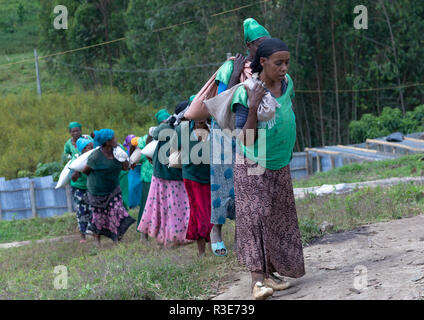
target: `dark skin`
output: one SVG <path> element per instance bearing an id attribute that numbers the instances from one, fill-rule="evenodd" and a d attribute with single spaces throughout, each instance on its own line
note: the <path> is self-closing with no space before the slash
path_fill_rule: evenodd
<path id="1" fill-rule="evenodd" d="M 72 181 L 75 182 L 79 179 L 80 175 L 80 172 L 76 171 L 75 170 L 71 177 Z M 94 148 L 93 143 L 89 143 L 82 151 L 82 155 L 83 154 L 93 149 Z"/>
<path id="2" fill-rule="evenodd" d="M 113 150 L 114 148 L 118 146 L 117 140 L 115 136 L 113 138 L 109 140 L 101 146 L 100 150 L 101 150 L 104 155 L 107 159 L 114 159 Z M 88 166 L 84 166 L 86 167 L 81 171 L 85 174 L 88 175 L 90 174 L 92 170 L 93 169 Z M 122 169 L 126 171 L 129 169 L 129 161 L 126 161 L 122 163 Z M 97 243 L 100 248 L 101 245 L 101 240 L 100 235 L 94 235 L 96 239 Z"/>
<path id="3" fill-rule="evenodd" d="M 249 61 L 253 61 L 254 58 L 256 54 L 256 52 L 259 46 L 265 39 L 270 38 L 268 37 L 262 37 L 250 42 L 246 43 L 249 53 L 250 54 L 246 57 L 239 53 L 236 54 L 234 62 L 233 72 L 227 87 L 228 89 L 232 87 L 240 82 L 240 76 L 244 68 L 244 67 L 246 60 Z"/>
<path id="4" fill-rule="evenodd" d="M 263 82 L 265 87 L 277 98 L 282 95 L 282 82 L 288 70 L 290 61 L 290 53 L 286 51 L 279 51 L 274 53 L 269 58 L 263 57 L 260 58 L 260 63 L 263 69 L 259 75 L 259 79 Z M 257 137 L 257 111 L 260 103 L 266 91 L 260 84 L 254 86 L 252 90 L 246 88 L 248 96 L 249 106 L 249 112 L 247 121 L 239 135 L 238 138 L 245 146 L 253 145 Z M 252 282 L 251 287 L 252 289 L 257 281 L 263 282 L 265 277 L 264 272 L 251 272 Z M 246 133 L 248 129 L 256 131 L 254 137 L 248 137 Z"/>
<path id="5" fill-rule="evenodd" d="M 235 57 L 233 71 L 228 84 L 227 89 L 229 89 L 236 85 L 240 82 L 240 76 L 243 70 L 246 61 L 253 61 L 259 46 L 263 41 L 270 37 L 261 37 L 251 42 L 247 42 L 246 45 L 249 52 L 248 56 L 246 58 L 241 54 L 237 53 Z M 222 240 L 221 232 L 222 226 L 221 224 L 215 224 L 212 230 L 211 234 L 212 242 L 221 242 Z M 217 249 L 217 253 L 223 255 L 227 252 L 223 248 L 219 253 Z"/>
<path id="6" fill-rule="evenodd" d="M 69 131 L 72 137 L 72 141 L 71 139 L 72 144 L 76 147 L 76 142 L 81 136 L 81 129 L 79 127 L 75 127 L 69 130 Z"/>
<path id="7" fill-rule="evenodd" d="M 288 70 L 290 61 L 290 53 L 286 51 L 280 51 L 273 53 L 269 58 L 261 57 L 260 62 L 263 68 L 259 76 L 259 78 L 264 84 L 267 89 L 277 98 L 282 95 L 282 82 Z M 249 146 L 253 145 L 257 138 L 257 110 L 262 99 L 266 92 L 264 88 L 260 84 L 256 84 L 251 90 L 245 86 L 248 96 L 249 112 L 247 121 L 239 135 L 238 138 L 245 146 Z M 248 135 L 246 130 L 254 130 L 254 135 Z"/>

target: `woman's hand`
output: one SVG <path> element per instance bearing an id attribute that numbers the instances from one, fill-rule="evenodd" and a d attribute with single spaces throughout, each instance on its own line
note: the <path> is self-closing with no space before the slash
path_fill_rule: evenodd
<path id="1" fill-rule="evenodd" d="M 79 179 L 80 175 L 80 172 L 76 171 L 74 171 L 71 177 L 71 179 L 74 183 L 75 182 Z"/>
<path id="2" fill-rule="evenodd" d="M 237 75 L 239 77 L 244 68 L 245 63 L 246 59 L 242 54 L 238 53 L 237 53 L 235 57 L 233 70 L 233 74 Z"/>
<path id="3" fill-rule="evenodd" d="M 255 83 L 252 89 L 249 89 L 246 85 L 245 88 L 247 92 L 248 97 L 249 117 L 251 114 L 256 114 L 259 106 L 263 98 L 266 93 L 265 89 L 261 84 L 257 83 Z"/>

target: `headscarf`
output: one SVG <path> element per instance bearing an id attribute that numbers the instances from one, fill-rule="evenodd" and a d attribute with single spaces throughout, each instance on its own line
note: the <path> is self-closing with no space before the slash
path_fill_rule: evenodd
<path id="1" fill-rule="evenodd" d="M 159 124 L 163 121 L 169 118 L 170 116 L 167 110 L 166 109 L 162 109 L 158 111 L 155 115 L 156 119 L 157 119 L 157 123 Z"/>
<path id="2" fill-rule="evenodd" d="M 132 139 L 136 137 L 134 134 L 131 134 L 127 136 L 125 140 L 123 146 L 127 149 L 128 153 L 130 151 L 131 141 Z"/>
<path id="3" fill-rule="evenodd" d="M 82 153 L 86 146 L 94 141 L 90 140 L 92 139 L 80 138 L 79 138 L 76 143 L 78 151 L 81 153 Z"/>
<path id="4" fill-rule="evenodd" d="M 76 122 L 70 122 L 68 126 L 68 129 L 71 130 L 72 128 L 79 127 L 81 129 L 82 129 L 82 125 L 80 123 Z"/>
<path id="5" fill-rule="evenodd" d="M 253 18 L 249 18 L 245 20 L 244 20 L 243 24 L 244 30 L 244 39 L 246 43 L 251 42 L 257 40 L 257 39 L 265 36 L 270 37 L 270 33 L 254 19 Z"/>
<path id="6" fill-rule="evenodd" d="M 105 143 L 113 138 L 115 133 L 114 132 L 112 129 L 102 129 L 98 131 L 95 130 L 94 133 L 94 147 L 102 146 Z"/>
<path id="7" fill-rule="evenodd" d="M 135 147 L 138 146 L 138 139 L 139 141 L 140 137 L 134 137 L 131 141 L 131 145 Z"/>
<path id="8" fill-rule="evenodd" d="M 257 50 L 256 55 L 253 61 L 250 65 L 253 73 L 259 73 L 262 71 L 262 67 L 260 63 L 260 58 L 262 57 L 266 57 L 266 58 L 270 57 L 273 53 L 280 51 L 289 51 L 287 45 L 281 40 L 277 38 L 270 38 L 272 39 L 267 39 L 262 42 L 259 46 Z"/>

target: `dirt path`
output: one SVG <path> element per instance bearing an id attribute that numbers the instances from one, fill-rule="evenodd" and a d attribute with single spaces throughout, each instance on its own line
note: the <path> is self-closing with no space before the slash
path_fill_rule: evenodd
<path id="1" fill-rule="evenodd" d="M 293 287 L 285 291 L 275 292 L 270 300 L 301 299 L 356 299 L 360 300 L 375 299 L 424 299 L 424 215 L 416 217 L 369 225 L 352 231 L 328 235 L 324 237 L 309 247 L 304 248 L 306 275 L 299 279 L 292 279 Z M 224 293 L 214 298 L 218 300 L 250 299 L 250 277 L 248 273 L 242 273 L 237 275 Z M 359 269 L 365 271 L 360 275 L 354 271 Z"/>
<path id="2" fill-rule="evenodd" d="M 33 243 L 33 242 L 38 243 L 50 242 L 61 241 L 68 242 L 80 239 L 80 235 L 71 235 L 67 236 L 62 236 L 53 238 L 37 240 L 32 240 L 16 242 L 4 243 L 0 244 L 0 249 L 4 249 L 18 247 L 24 246 Z"/>

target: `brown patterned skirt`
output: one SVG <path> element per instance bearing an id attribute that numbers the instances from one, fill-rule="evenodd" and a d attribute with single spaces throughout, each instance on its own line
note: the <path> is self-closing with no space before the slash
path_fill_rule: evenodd
<path id="1" fill-rule="evenodd" d="M 289 165 L 279 170 L 267 170 L 261 175 L 248 175 L 247 170 L 258 166 L 245 158 L 244 164 L 234 164 L 234 174 L 236 209 L 236 226 L 237 254 L 239 262 L 245 266 L 251 272 L 262 272 L 268 275 L 274 272 L 286 277 L 299 278 L 305 274 L 303 251 L 291 178 Z"/>

